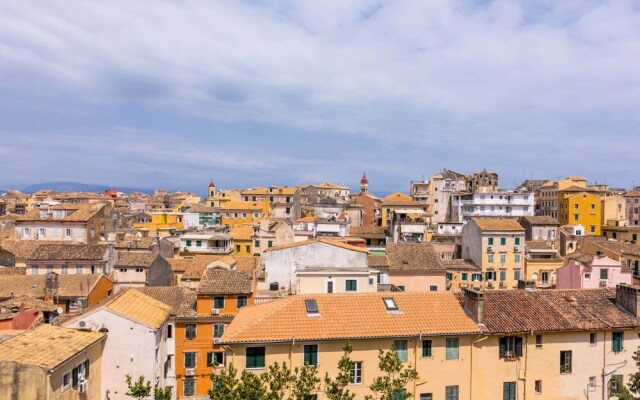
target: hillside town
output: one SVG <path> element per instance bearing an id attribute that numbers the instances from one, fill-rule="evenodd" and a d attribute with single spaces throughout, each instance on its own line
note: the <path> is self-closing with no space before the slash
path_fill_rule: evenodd
<path id="1" fill-rule="evenodd" d="M 0 193 L 0 399 L 92 400 L 145 398 L 170 399 L 288 398 L 305 400 L 385 398 L 429 400 L 502 399 L 626 399 L 636 393 L 632 377 L 639 372 L 635 356 L 640 344 L 640 187 L 616 188 L 575 175 L 560 179 L 529 179 L 514 187 L 504 188 L 496 171 L 459 172 L 444 169 L 429 178 L 406 182 L 406 191 L 376 196 L 366 173 L 361 176 L 359 189 L 328 182 L 294 186 L 218 188 L 214 181 L 203 182 L 202 194 L 157 189 L 151 194 L 110 189 L 100 193 L 8 190 Z M 252 397 L 239 389 L 252 376 L 266 379 L 285 365 L 292 375 L 313 374 L 305 390 L 299 389 L 305 380 L 285 379 L 281 397 Z M 382 397 L 385 376 L 404 377 L 389 386 L 393 397 Z M 384 369 L 386 354 L 398 368 L 391 373 Z M 254 392 L 273 390 L 274 381 L 264 382 Z M 225 398 L 218 394 L 235 378 Z M 354 397 L 336 397 L 336 387 Z"/>

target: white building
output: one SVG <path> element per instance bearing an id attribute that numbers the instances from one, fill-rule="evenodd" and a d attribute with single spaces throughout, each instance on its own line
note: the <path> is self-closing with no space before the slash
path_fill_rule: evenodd
<path id="1" fill-rule="evenodd" d="M 465 222 L 473 217 L 496 218 L 534 216 L 534 193 L 523 193 L 512 191 L 495 191 L 493 192 L 457 193 L 453 195 L 451 200 L 452 212 L 451 222 Z"/>
<path id="2" fill-rule="evenodd" d="M 342 281 L 338 281 L 336 270 L 343 271 L 355 269 L 360 272 L 366 272 L 366 280 L 369 276 L 368 269 L 368 249 L 354 246 L 328 239 L 317 239 L 298 242 L 273 247 L 264 251 L 263 257 L 265 268 L 265 284 L 277 283 L 279 288 L 284 287 L 287 292 L 298 293 L 298 272 L 302 272 L 314 280 L 319 280 L 318 276 L 322 274 L 325 284 L 323 292 L 338 292 L 343 285 Z M 340 280 L 351 279 L 342 274 Z M 365 287 L 360 283 L 361 288 Z"/>
<path id="3" fill-rule="evenodd" d="M 171 335 L 176 330 L 168 322 L 171 311 L 171 307 L 136 290 L 126 290 L 110 301 L 92 309 L 67 321 L 64 325 L 70 328 L 103 332 L 108 333 L 102 357 L 102 385 L 100 399 L 105 398 L 105 394 L 108 389 L 113 399 L 123 398 L 128 389 L 125 380 L 127 374 L 131 375 L 134 380 L 141 376 L 150 381 L 152 386 L 167 387 L 167 376 L 175 376 L 175 371 L 171 369 L 174 364 L 173 359 L 175 355 L 168 352 L 167 335 Z"/>

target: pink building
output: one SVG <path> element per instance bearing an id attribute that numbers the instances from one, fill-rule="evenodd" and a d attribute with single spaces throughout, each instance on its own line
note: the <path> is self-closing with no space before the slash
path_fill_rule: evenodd
<path id="1" fill-rule="evenodd" d="M 608 257 L 601 257 L 579 252 L 569 256 L 567 265 L 557 269 L 557 283 L 556 287 L 559 289 L 579 289 L 602 288 L 607 287 L 614 288 L 621 283 L 632 285 L 633 279 L 633 270 L 622 266 L 622 264 Z"/>

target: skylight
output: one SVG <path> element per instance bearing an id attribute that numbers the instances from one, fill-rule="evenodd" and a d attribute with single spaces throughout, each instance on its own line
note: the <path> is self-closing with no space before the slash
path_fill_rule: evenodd
<path id="1" fill-rule="evenodd" d="M 306 299 L 305 302 L 307 313 L 312 314 L 318 314 L 319 312 L 316 300 L 314 299 Z"/>
<path id="2" fill-rule="evenodd" d="M 388 311 L 394 311 L 398 310 L 398 307 L 394 299 L 392 298 L 383 298 L 384 303 Z"/>

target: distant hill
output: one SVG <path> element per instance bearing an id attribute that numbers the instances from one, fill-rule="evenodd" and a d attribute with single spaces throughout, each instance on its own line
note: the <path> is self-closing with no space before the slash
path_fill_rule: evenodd
<path id="1" fill-rule="evenodd" d="M 117 189 L 119 191 L 127 193 L 134 192 L 140 192 L 149 194 L 153 194 L 154 191 L 149 189 L 143 189 L 114 186 L 108 186 L 91 184 L 87 184 L 75 182 L 45 182 L 47 183 L 42 183 L 31 185 L 22 189 L 23 193 L 31 194 L 40 190 L 47 189 L 63 192 L 92 192 L 101 193 L 108 189 L 113 188 Z"/>

